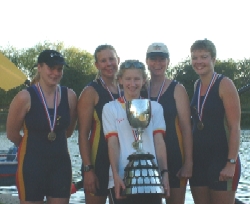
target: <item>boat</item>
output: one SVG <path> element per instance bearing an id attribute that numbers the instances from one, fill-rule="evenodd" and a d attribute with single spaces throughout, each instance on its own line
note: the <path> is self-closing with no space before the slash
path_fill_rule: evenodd
<path id="1" fill-rule="evenodd" d="M 10 150 L 0 150 L 0 186 L 9 186 L 16 185 L 15 176 L 16 176 L 17 166 L 18 165 L 17 158 L 17 149 L 19 149 L 15 146 L 13 146 L 8 149 Z"/>

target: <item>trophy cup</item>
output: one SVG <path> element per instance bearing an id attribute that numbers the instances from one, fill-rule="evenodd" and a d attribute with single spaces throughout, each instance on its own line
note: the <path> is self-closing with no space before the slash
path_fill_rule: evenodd
<path id="1" fill-rule="evenodd" d="M 127 165 L 124 170 L 124 181 L 126 189 L 122 191 L 121 195 L 129 196 L 135 194 L 164 194 L 164 189 L 161 180 L 158 167 L 154 160 L 154 155 L 144 152 L 143 147 L 143 141 L 142 134 L 144 130 L 148 125 L 150 121 L 151 117 L 151 103 L 149 99 L 135 99 L 126 102 L 126 111 L 128 120 L 131 126 L 135 131 L 137 138 L 132 144 L 133 147 L 136 151 L 127 158 L 129 161 Z"/>

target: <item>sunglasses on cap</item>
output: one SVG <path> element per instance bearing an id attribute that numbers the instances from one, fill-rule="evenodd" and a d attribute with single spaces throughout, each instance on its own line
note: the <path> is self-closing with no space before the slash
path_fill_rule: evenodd
<path id="1" fill-rule="evenodd" d="M 145 69 L 145 65 L 142 63 L 136 60 L 137 61 L 126 61 L 121 64 L 120 69 L 125 69 L 132 68 L 143 69 L 143 70 Z"/>
<path id="2" fill-rule="evenodd" d="M 59 53 L 50 53 L 50 57 L 52 58 L 55 57 L 59 57 L 63 58 L 63 56 Z"/>

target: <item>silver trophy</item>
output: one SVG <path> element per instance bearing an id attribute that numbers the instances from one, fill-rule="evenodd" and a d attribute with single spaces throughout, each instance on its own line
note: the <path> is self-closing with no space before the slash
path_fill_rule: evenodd
<path id="1" fill-rule="evenodd" d="M 134 99 L 130 101 L 127 101 L 126 104 L 126 111 L 128 120 L 130 124 L 135 130 L 135 131 L 137 138 L 132 144 L 133 148 L 135 149 L 137 154 L 144 153 L 143 147 L 142 142 L 143 144 L 142 138 L 142 134 L 144 131 L 144 130 L 148 125 L 150 121 L 151 117 L 151 104 L 150 100 L 146 99 Z"/>
<path id="2" fill-rule="evenodd" d="M 135 194 L 164 194 L 164 189 L 161 180 L 158 167 L 154 161 L 155 158 L 153 154 L 147 153 L 143 150 L 143 140 L 142 135 L 145 129 L 150 122 L 151 116 L 151 103 L 149 99 L 135 99 L 126 102 L 126 111 L 128 120 L 131 126 L 135 131 L 136 137 L 137 139 L 131 144 L 136 151 L 132 154 L 128 156 L 129 163 L 127 165 L 124 170 L 124 181 L 126 188 L 121 194 L 128 196 Z"/>

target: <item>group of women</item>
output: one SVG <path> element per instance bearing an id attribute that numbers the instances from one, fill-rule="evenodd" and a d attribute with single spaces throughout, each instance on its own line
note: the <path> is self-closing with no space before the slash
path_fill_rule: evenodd
<path id="1" fill-rule="evenodd" d="M 67 139 L 73 132 L 78 116 L 79 146 L 80 152 L 83 163 L 82 172 L 86 204 L 105 204 L 108 196 L 110 204 L 154 203 L 159 204 L 163 201 L 160 195 L 149 195 L 141 194 L 125 197 L 121 196 L 121 192 L 125 187 L 123 180 L 123 175 L 127 156 L 133 152 L 130 144 L 135 138 L 126 116 L 125 103 L 130 100 L 141 98 L 147 98 L 151 100 L 152 110 L 151 120 L 143 135 L 145 139 L 145 150 L 155 155 L 160 171 L 167 204 L 179 204 L 184 203 L 187 182 L 189 181 L 195 204 L 233 204 L 240 174 L 240 162 L 238 156 L 240 129 L 240 103 L 236 88 L 230 79 L 215 72 L 214 68 L 216 60 L 216 48 L 212 42 L 205 39 L 194 42 L 190 49 L 192 66 L 199 78 L 194 85 L 194 95 L 190 103 L 184 86 L 177 81 L 167 78 L 165 73 L 170 61 L 170 56 L 167 46 L 162 43 L 154 43 L 149 46 L 146 53 L 146 64 L 151 76 L 148 79 L 145 65 L 137 60 L 126 60 L 119 66 L 120 60 L 113 46 L 109 45 L 99 45 L 94 52 L 95 65 L 98 70 L 98 76 L 84 88 L 77 103 L 76 95 L 73 90 L 58 85 L 63 74 L 64 57 L 59 53 L 52 50 L 43 51 L 38 58 L 38 74 L 30 87 L 18 93 L 11 104 L 7 121 L 7 137 L 19 147 L 18 160 L 17 185 L 21 204 L 41 203 L 45 195 L 49 203 L 58 204 L 68 203 L 70 195 L 71 167 L 67 145 Z M 24 135 L 19 135 L 22 128 Z"/>

